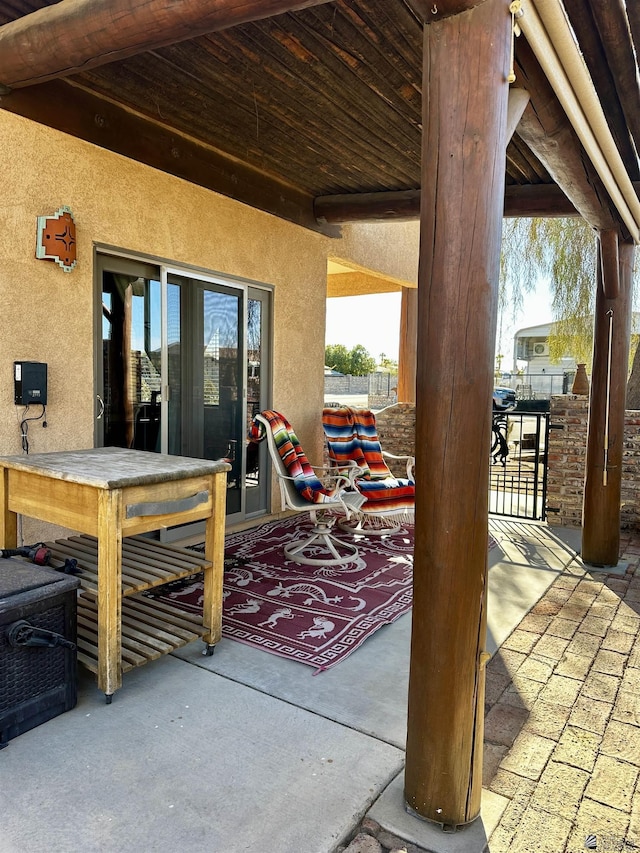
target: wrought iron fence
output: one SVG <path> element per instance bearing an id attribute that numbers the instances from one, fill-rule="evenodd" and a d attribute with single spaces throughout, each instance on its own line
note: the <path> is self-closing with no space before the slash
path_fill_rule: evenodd
<path id="1" fill-rule="evenodd" d="M 543 521 L 545 514 L 547 480 L 547 454 L 549 427 L 549 415 L 545 412 L 515 412 L 511 413 L 495 413 L 493 419 L 489 497 L 489 511 L 495 514 Z"/>

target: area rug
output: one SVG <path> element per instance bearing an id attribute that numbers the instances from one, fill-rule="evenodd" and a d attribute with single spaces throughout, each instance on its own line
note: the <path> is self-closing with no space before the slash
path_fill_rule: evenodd
<path id="1" fill-rule="evenodd" d="M 309 524 L 307 516 L 297 516 L 290 519 L 267 523 L 253 529 L 226 536 L 225 545 L 223 636 L 314 667 L 317 674 L 341 662 L 378 629 L 410 610 L 412 601 L 413 525 L 404 525 L 397 535 L 356 539 L 344 533 L 345 540 L 357 543 L 358 556 L 341 566 L 318 567 L 301 565 L 287 559 L 282 551 L 285 544 L 308 535 Z M 184 610 L 199 613 L 202 609 L 202 583 L 199 578 L 186 584 L 179 582 L 163 587 L 153 596 Z"/>

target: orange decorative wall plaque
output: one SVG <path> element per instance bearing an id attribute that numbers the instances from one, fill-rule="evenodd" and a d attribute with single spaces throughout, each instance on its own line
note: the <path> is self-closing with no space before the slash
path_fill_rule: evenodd
<path id="1" fill-rule="evenodd" d="M 66 272 L 71 272 L 77 264 L 76 249 L 76 227 L 72 212 L 69 207 L 63 206 L 51 217 L 41 216 L 37 217 L 37 235 L 36 258 L 55 261 Z"/>

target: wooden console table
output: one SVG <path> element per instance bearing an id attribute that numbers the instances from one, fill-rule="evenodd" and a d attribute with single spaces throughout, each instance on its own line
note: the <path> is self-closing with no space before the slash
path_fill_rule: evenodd
<path id="1" fill-rule="evenodd" d="M 50 546 L 55 554 L 77 558 L 83 592 L 79 600 L 79 659 L 96 672 L 98 685 L 110 703 L 113 693 L 121 686 L 123 669 L 129 669 L 202 635 L 209 654 L 221 637 L 226 485 L 229 463 L 116 448 L 100 448 L 0 458 L 0 548 L 14 548 L 17 543 L 17 513 L 65 527 L 85 535 L 57 541 Z M 195 627 L 183 613 L 174 618 L 170 609 L 138 595 L 144 590 L 203 570 L 204 574 L 203 613 L 201 625 Z M 143 539 L 139 534 L 197 520 L 206 520 L 204 555 Z M 128 652 L 123 643 L 123 632 L 130 637 Z M 87 625 L 93 619 L 93 639 Z"/>

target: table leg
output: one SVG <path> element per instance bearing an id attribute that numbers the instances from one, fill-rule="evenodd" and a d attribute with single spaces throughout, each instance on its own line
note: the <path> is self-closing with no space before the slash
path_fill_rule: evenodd
<path id="1" fill-rule="evenodd" d="M 121 644 L 121 600 L 122 596 L 121 583 L 122 561 L 122 492 L 118 490 L 101 490 L 98 499 L 98 679 L 98 688 L 104 692 L 109 704 L 113 693 L 122 685 Z"/>
<path id="2" fill-rule="evenodd" d="M 225 471 L 211 476 L 212 504 L 212 514 L 206 519 L 205 542 L 205 558 L 213 564 L 204 569 L 203 612 L 203 625 L 209 630 L 203 637 L 206 647 L 203 654 L 211 656 L 215 644 L 220 640 L 222 631 L 222 608 L 225 524 L 225 509 L 227 476 Z"/>
<path id="3" fill-rule="evenodd" d="M 0 548 L 15 548 L 17 545 L 17 514 L 8 510 L 8 501 L 9 497 L 8 484 L 9 470 L 0 466 Z"/>

